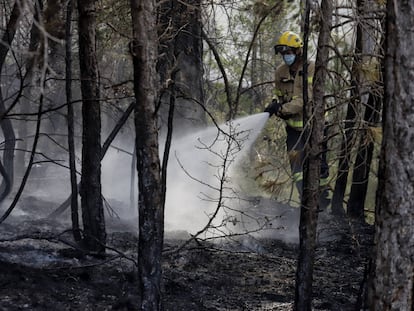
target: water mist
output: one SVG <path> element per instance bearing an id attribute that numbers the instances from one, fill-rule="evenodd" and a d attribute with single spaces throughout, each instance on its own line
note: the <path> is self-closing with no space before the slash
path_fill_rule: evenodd
<path id="1" fill-rule="evenodd" d="M 235 221 L 230 208 L 238 204 L 239 200 L 235 178 L 235 172 L 242 159 L 247 154 L 270 117 L 268 113 L 259 113 L 239 118 L 217 126 L 215 125 L 184 135 L 173 137 L 168 164 L 165 215 L 165 231 L 186 231 L 193 234 L 206 226 L 212 216 L 217 212 L 215 219 L 211 226 L 220 227 L 225 221 Z M 130 200 L 129 192 L 130 186 L 131 162 L 131 154 L 114 149 L 110 149 L 102 162 L 102 179 L 104 196 L 119 205 L 124 207 L 116 211 L 121 218 L 132 220 L 137 216 L 137 207 L 128 208 Z M 131 144 L 124 144 L 119 140 L 114 143 L 131 153 Z M 159 156 L 163 156 L 162 149 Z M 160 143 L 161 148 L 164 143 Z M 136 184 L 134 190 L 138 188 Z"/>
<path id="2" fill-rule="evenodd" d="M 269 118 L 269 113 L 261 113 L 233 120 L 219 126 L 212 126 L 185 136 L 173 139 L 168 167 L 166 204 L 165 215 L 165 230 L 185 230 L 193 233 L 205 227 L 212 216 L 216 216 L 211 226 L 220 227 L 227 220 L 231 220 L 232 215 L 224 207 L 232 205 L 231 201 L 237 200 L 236 185 L 232 182 L 233 172 L 254 143 Z"/>

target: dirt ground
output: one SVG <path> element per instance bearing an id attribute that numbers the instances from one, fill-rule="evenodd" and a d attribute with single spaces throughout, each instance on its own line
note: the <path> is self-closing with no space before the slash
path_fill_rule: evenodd
<path id="1" fill-rule="evenodd" d="M 79 254 L 70 247 L 71 233 L 63 231 L 61 221 L 44 220 L 44 216 L 54 205 L 28 198 L 0 227 L 0 310 L 138 310 L 140 299 L 136 272 L 137 238 L 134 219 L 124 220 L 113 217 L 108 220 L 108 251 L 105 260 Z M 228 241 L 193 244 L 179 252 L 174 251 L 188 237 L 186 232 L 166 232 L 162 289 L 164 310 L 176 311 L 181 310 L 292 310 L 295 288 L 295 272 L 299 246 L 278 235 L 243 235 Z M 314 310 L 353 310 L 359 293 L 371 244 L 372 228 L 368 225 L 340 223 L 326 212 L 320 215 L 319 233 L 325 232 L 324 238 L 319 238 L 314 273 Z M 253 208 L 266 210 L 273 202 L 262 200 Z M 291 208 L 291 218 L 297 218 L 297 209 Z M 285 215 L 290 207 L 284 207 Z"/>

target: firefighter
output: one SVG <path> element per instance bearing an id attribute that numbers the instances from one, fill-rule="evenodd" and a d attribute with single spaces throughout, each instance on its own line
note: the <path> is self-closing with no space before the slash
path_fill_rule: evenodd
<path id="1" fill-rule="evenodd" d="M 299 35 L 291 31 L 285 31 L 279 38 L 274 48 L 276 54 L 282 55 L 283 63 L 275 70 L 275 82 L 274 97 L 270 105 L 265 110 L 270 116 L 274 114 L 284 120 L 286 124 L 286 139 L 287 149 L 292 175 L 300 196 L 302 195 L 303 185 L 303 166 L 305 139 L 303 129 L 303 61 L 302 54 L 303 42 Z M 327 185 L 329 173 L 329 169 L 326 160 L 326 151 L 327 147 L 325 142 L 323 148 L 325 152 L 322 153 L 320 178 L 321 192 L 320 208 L 324 209 L 329 205 Z M 312 100 L 312 86 L 315 64 L 313 61 L 307 61 L 307 83 L 309 100 Z"/>

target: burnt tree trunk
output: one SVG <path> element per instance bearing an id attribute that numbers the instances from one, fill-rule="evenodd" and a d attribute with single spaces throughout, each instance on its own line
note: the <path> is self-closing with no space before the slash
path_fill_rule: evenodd
<path id="1" fill-rule="evenodd" d="M 83 129 L 82 140 L 82 159 L 81 198 L 84 240 L 86 249 L 103 254 L 105 250 L 106 237 L 103 204 L 101 190 L 101 128 L 98 73 L 98 68 L 96 54 L 95 29 L 96 9 L 94 0 L 78 0 L 79 27 L 79 56 L 81 79 Z"/>
<path id="2" fill-rule="evenodd" d="M 66 25 L 65 29 L 66 45 L 66 49 L 65 53 L 66 57 L 66 79 L 65 83 L 66 89 L 67 114 L 68 132 L 68 142 L 69 164 L 70 170 L 71 192 L 71 215 L 73 234 L 75 240 L 80 242 L 81 238 L 79 230 L 78 199 L 78 189 L 76 171 L 76 160 L 74 135 L 74 113 L 72 99 L 72 51 L 71 53 L 72 45 L 72 24 L 73 2 L 72 0 L 68 0 L 66 8 Z"/>
<path id="3" fill-rule="evenodd" d="M 0 201 L 2 201 L 10 192 L 12 188 L 14 177 L 14 152 L 16 141 L 14 130 L 11 120 L 6 117 L 7 109 L 4 100 L 1 88 L 1 82 L 0 85 L 0 125 L 3 132 L 5 142 L 4 143 L 3 159 L 1 160 L 3 169 L 1 171 L 3 180 L 0 186 Z M 0 44 L 0 72 L 1 72 L 7 56 L 10 47 L 16 33 L 21 15 L 21 3 L 17 0 L 13 7 L 12 12 L 1 40 L 5 44 Z"/>
<path id="4" fill-rule="evenodd" d="M 414 38 L 412 29 L 414 28 L 414 1 L 389 0 L 387 3 L 385 68 L 384 81 L 384 89 L 385 97 L 383 115 L 383 139 L 380 157 L 379 176 L 379 185 L 377 193 L 376 209 L 375 240 L 372 266 L 368 291 L 368 304 L 371 310 L 413 310 L 414 304 L 414 280 L 413 276 L 414 266 L 414 203 L 413 199 L 414 189 L 414 173 L 413 154 L 414 134 L 414 91 L 413 87 L 414 67 Z"/>
<path id="5" fill-rule="evenodd" d="M 135 113 L 136 145 L 139 201 L 138 205 L 139 219 L 138 267 L 141 296 L 141 310 L 161 310 L 161 290 L 160 286 L 162 274 L 161 267 L 164 227 L 164 205 L 162 191 L 158 138 L 157 118 L 155 110 L 158 99 L 158 76 L 156 70 L 156 65 L 158 53 L 156 25 L 156 6 L 154 0 L 131 0 L 132 25 L 133 29 L 133 40 L 130 45 L 133 58 L 134 74 L 134 89 L 136 101 Z"/>
<path id="6" fill-rule="evenodd" d="M 296 274 L 295 303 L 294 309 L 300 311 L 312 311 L 312 295 L 313 269 L 315 257 L 316 241 L 316 234 L 320 191 L 319 187 L 321 156 L 323 151 L 322 145 L 324 138 L 324 89 L 327 65 L 329 54 L 330 31 L 332 20 L 332 4 L 330 0 L 323 0 L 321 4 L 320 34 L 319 35 L 313 85 L 313 101 L 307 102 L 308 96 L 304 90 L 304 114 L 305 118 L 304 123 L 309 125 L 305 128 L 305 133 L 308 138 L 308 143 L 305 147 L 305 152 L 303 188 L 303 195 L 300 214 L 299 235 L 300 241 L 298 263 Z M 308 83 L 306 66 L 305 64 L 303 78 L 305 90 Z"/>

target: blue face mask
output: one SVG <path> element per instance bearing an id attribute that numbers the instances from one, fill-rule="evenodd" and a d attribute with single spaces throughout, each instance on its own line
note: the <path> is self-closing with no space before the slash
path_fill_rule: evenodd
<path id="1" fill-rule="evenodd" d="M 296 56 L 295 54 L 285 54 L 284 56 L 283 54 L 283 59 L 286 65 L 290 66 L 295 62 Z"/>

